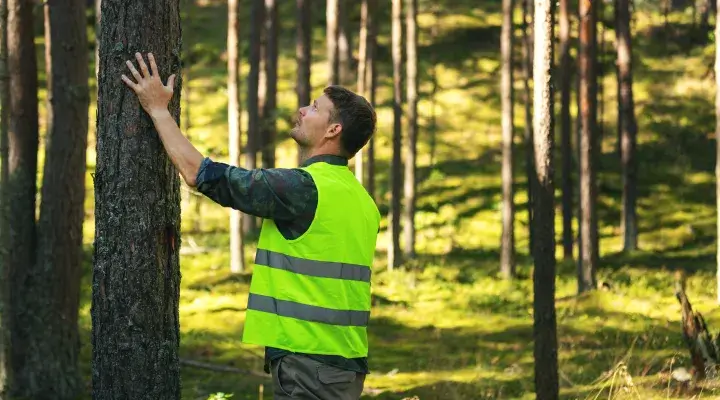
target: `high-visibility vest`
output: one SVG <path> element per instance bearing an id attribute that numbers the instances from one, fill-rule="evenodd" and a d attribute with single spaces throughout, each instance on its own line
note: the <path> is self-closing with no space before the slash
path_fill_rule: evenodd
<path id="1" fill-rule="evenodd" d="M 375 203 L 347 166 L 332 165 L 324 162 L 317 162 L 303 168 L 311 175 L 318 190 L 318 203 L 314 218 L 308 230 L 297 239 L 288 240 L 283 237 L 273 220 L 265 219 L 262 226 L 249 294 L 243 337 L 243 342 L 278 348 L 300 353 L 337 355 L 349 358 L 366 357 L 368 353 L 367 327 L 370 314 L 371 296 L 371 266 L 373 261 L 380 219 L 380 214 Z"/>

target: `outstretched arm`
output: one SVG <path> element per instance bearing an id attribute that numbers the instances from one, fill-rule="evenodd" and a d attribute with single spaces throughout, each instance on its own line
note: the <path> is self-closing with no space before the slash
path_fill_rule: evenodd
<path id="1" fill-rule="evenodd" d="M 186 183 L 191 187 L 195 187 L 197 175 L 204 157 L 190 142 L 182 133 L 168 109 L 168 104 L 173 95 L 175 76 L 174 74 L 169 77 L 167 85 L 163 84 L 160 78 L 155 60 L 152 53 L 148 54 L 152 75 L 148 69 L 141 54 L 136 52 L 136 57 L 142 72 L 142 76 L 129 59 L 126 63 L 137 83 L 133 81 L 123 74 L 121 78 L 136 94 L 144 110 L 148 113 L 152 120 L 168 155 L 175 166 L 179 171 Z"/>

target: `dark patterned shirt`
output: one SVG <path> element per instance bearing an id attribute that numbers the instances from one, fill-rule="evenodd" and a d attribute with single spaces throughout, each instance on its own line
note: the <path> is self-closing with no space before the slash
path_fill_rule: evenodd
<path id="1" fill-rule="evenodd" d="M 248 170 L 213 161 L 209 158 L 205 158 L 200 167 L 196 180 L 196 186 L 198 191 L 220 205 L 239 210 L 247 214 L 274 220 L 279 231 L 286 239 L 291 240 L 300 236 L 311 226 L 318 203 L 318 193 L 316 185 L 308 172 L 299 168 L 286 169 L 280 168 Z M 318 361 L 341 368 L 368 374 L 367 358 L 348 359 L 338 356 L 306 354 Z M 324 162 L 335 165 L 348 165 L 348 159 L 333 155 L 320 155 L 310 158 L 301 165 L 305 167 L 317 162 Z M 289 351 L 268 347 L 265 352 L 265 370 L 269 373 L 269 364 L 274 360 L 290 353 Z"/>

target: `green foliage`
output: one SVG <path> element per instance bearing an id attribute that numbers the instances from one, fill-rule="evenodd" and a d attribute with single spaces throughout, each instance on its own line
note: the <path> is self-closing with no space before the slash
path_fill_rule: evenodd
<path id="1" fill-rule="evenodd" d="M 234 396 L 232 395 L 234 394 L 226 394 L 222 392 L 218 392 L 211 395 L 206 399 L 209 400 L 220 400 L 229 399 Z"/>

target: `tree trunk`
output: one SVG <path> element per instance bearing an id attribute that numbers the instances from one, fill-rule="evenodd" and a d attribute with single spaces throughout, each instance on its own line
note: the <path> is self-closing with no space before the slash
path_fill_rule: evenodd
<path id="1" fill-rule="evenodd" d="M 264 66 L 265 76 L 265 93 L 263 105 L 263 116 L 261 137 L 263 138 L 262 153 L 262 168 L 275 168 L 275 142 L 277 134 L 276 117 L 277 119 L 277 100 L 278 52 L 278 17 L 277 4 L 275 0 L 265 0 L 265 48 Z"/>
<path id="2" fill-rule="evenodd" d="M 376 68 L 377 40 L 377 29 L 378 23 L 374 15 L 377 9 L 377 0 L 368 0 L 368 21 L 367 58 L 366 62 L 367 66 L 367 81 L 369 101 L 372 106 L 376 108 L 376 98 L 377 76 Z M 367 147 L 367 190 L 371 197 L 375 200 L 375 154 L 374 147 L 375 135 L 373 135 L 370 140 Z"/>
<path id="3" fill-rule="evenodd" d="M 438 57 L 436 52 L 431 52 L 430 58 L 431 66 L 430 74 L 431 86 L 430 99 L 431 105 L 429 129 L 429 141 L 428 145 L 430 154 L 430 167 L 434 169 L 436 160 L 437 134 L 438 129 L 437 118 L 437 101 L 438 79 L 437 67 L 438 65 Z M 431 42 L 434 43 L 438 36 L 439 32 L 438 24 L 436 23 L 431 25 L 430 32 Z M 440 7 L 436 7 L 433 12 L 437 17 Z"/>
<path id="4" fill-rule="evenodd" d="M 536 398 L 540 400 L 557 399 L 559 394 L 558 375 L 557 336 L 555 304 L 555 253 L 553 156 L 554 142 L 554 91 L 552 85 L 552 77 L 554 21 L 554 2 L 550 0 L 536 0 L 535 4 L 534 99 L 535 118 L 534 123 L 534 135 L 536 179 L 534 179 L 535 191 L 533 229 L 535 230 L 533 279 L 534 285 L 534 346 Z"/>
<path id="5" fill-rule="evenodd" d="M 388 253 L 388 267 L 391 270 L 401 265 L 400 239 L 400 202 L 402 187 L 402 168 L 401 161 L 402 139 L 402 29 L 401 21 L 402 13 L 402 0 L 392 0 L 392 43 L 393 77 L 393 150 L 391 168 L 391 194 L 390 223 L 391 240 Z"/>
<path id="6" fill-rule="evenodd" d="M 563 252 L 565 260 L 571 260 L 573 256 L 573 230 L 572 226 L 573 210 L 573 192 L 572 171 L 573 165 L 572 160 L 570 103 L 571 86 L 570 23 L 568 0 L 560 0 L 560 19 L 559 23 L 560 33 L 560 53 L 561 58 L 560 73 L 561 99 L 561 142 L 562 164 L 562 207 L 563 231 L 562 235 L 563 245 Z"/>
<path id="7" fill-rule="evenodd" d="M 404 212 L 403 216 L 404 238 L 404 256 L 408 259 L 415 259 L 415 242 L 416 238 L 415 221 L 416 197 L 417 184 L 416 179 L 417 139 L 418 124 L 417 117 L 418 102 L 417 51 L 417 0 L 406 0 L 406 58 L 407 112 L 407 133 L 404 184 Z"/>
<path id="8" fill-rule="evenodd" d="M 502 179 L 503 195 L 502 218 L 501 267 L 501 272 L 504 278 L 511 278 L 515 276 L 514 247 L 514 207 L 513 168 L 513 123 L 514 119 L 513 104 L 513 59 L 512 55 L 513 35 L 513 0 L 503 0 L 503 19 L 501 37 L 502 76 L 501 81 L 502 113 Z"/>
<path id="9" fill-rule="evenodd" d="M 716 41 L 715 48 L 715 68 L 716 90 L 716 166 L 715 172 L 716 176 L 716 200 L 717 214 L 716 218 L 717 230 L 717 240 L 720 241 L 720 41 Z M 716 254 L 717 270 L 717 300 L 720 304 L 720 246 L 717 246 Z M 720 0 L 716 0 L 716 13 L 715 36 L 716 38 L 720 37 L 720 12 Z"/>
<path id="10" fill-rule="evenodd" d="M 630 28 L 630 0 L 616 0 L 615 4 L 617 23 L 616 22 L 619 79 L 620 95 L 619 99 L 622 118 L 619 128 L 622 133 L 623 196 L 622 227 L 624 242 L 624 251 L 629 252 L 637 249 L 638 230 L 636 209 L 637 195 L 637 168 L 635 157 L 637 130 L 634 108 L 632 68 L 632 48 Z"/>
<path id="11" fill-rule="evenodd" d="M 598 259 L 598 239 L 596 209 L 596 159 L 595 154 L 597 150 L 596 135 L 597 84 L 596 79 L 596 14 L 597 0 L 580 0 L 580 43 L 579 60 L 580 86 L 580 112 L 581 126 L 580 149 L 580 193 L 581 215 L 581 238 L 582 256 L 578 278 L 578 289 L 580 293 L 594 289 L 596 285 L 596 270 Z"/>
<path id="12" fill-rule="evenodd" d="M 240 72 L 239 41 L 239 0 L 228 0 L 228 34 L 227 38 L 228 60 L 228 117 L 230 165 L 240 166 L 241 161 L 240 157 L 241 151 L 241 120 L 239 76 Z M 240 273 L 245 270 L 244 261 L 244 244 L 242 228 L 242 213 L 231 208 L 230 213 L 230 241 L 231 263 L 230 268 L 232 273 Z"/>
<path id="13" fill-rule="evenodd" d="M 533 188 L 531 182 L 534 175 L 534 157 L 532 107 L 532 102 L 530 84 L 532 77 L 532 21 L 531 17 L 533 8 L 532 4 L 533 0 L 523 0 L 523 27 L 522 31 L 523 35 L 523 77 L 525 101 L 525 113 L 524 136 L 526 159 L 526 172 L 528 199 L 527 204 L 529 235 L 529 253 L 532 254 L 533 242 L 532 222 L 533 210 Z"/>
<path id="14" fill-rule="evenodd" d="M 180 272 L 179 268 L 180 218 L 178 173 L 168 157 L 148 115 L 142 109 L 135 95 L 118 77 L 128 70 L 123 60 L 131 60 L 137 66 L 134 54 L 140 51 L 147 62 L 146 52 L 152 52 L 157 60 L 161 80 L 165 83 L 172 72 L 179 77 L 169 109 L 175 120 L 179 122 L 181 85 L 180 65 L 181 35 L 179 0 L 129 0 L 121 4 L 117 2 L 103 2 L 102 11 L 103 19 L 100 50 L 101 70 L 98 110 L 97 172 L 95 178 L 96 225 L 92 299 L 93 399 L 180 399 L 179 358 L 179 318 L 178 313 Z"/>
<path id="15" fill-rule="evenodd" d="M 326 39 L 327 49 L 328 71 L 328 85 L 332 85 L 339 84 L 339 50 L 338 46 L 339 32 L 338 24 L 339 16 L 339 0 L 327 0 L 326 7 Z"/>
<path id="16" fill-rule="evenodd" d="M 304 107 L 310 104 L 311 83 L 310 85 L 312 55 L 311 50 L 311 33 L 312 29 L 311 20 L 311 7 L 310 0 L 297 0 L 296 5 L 296 50 L 297 70 L 296 91 L 298 102 L 298 108 Z M 298 145 L 298 165 L 302 163 L 302 155 L 300 147 Z"/>
<path id="17" fill-rule="evenodd" d="M 260 85 L 259 79 L 260 75 L 261 40 L 265 6 L 263 0 L 252 0 L 251 7 L 250 21 L 249 46 L 249 72 L 247 78 L 247 104 L 248 124 L 247 141 L 245 147 L 245 168 L 250 170 L 256 168 L 257 164 L 257 154 L 260 136 L 260 106 L 258 93 Z M 248 214 L 242 216 L 243 224 L 243 230 L 245 234 L 254 234 L 257 229 L 256 218 Z"/>
<path id="18" fill-rule="evenodd" d="M 350 11 L 350 8 L 354 1 L 340 0 L 338 6 L 339 13 L 338 16 L 338 42 L 337 40 L 338 52 L 339 77 L 341 85 L 350 85 L 353 80 L 352 72 L 353 56 L 351 34 L 348 15 Z"/>
<path id="19" fill-rule="evenodd" d="M 368 75 L 367 71 L 368 37 L 368 0 L 362 0 L 361 7 L 361 23 L 358 44 L 359 44 L 358 59 L 357 90 L 358 94 L 367 98 Z M 355 157 L 355 175 L 358 180 L 363 186 L 367 187 L 366 180 L 364 157 L 365 148 L 359 150 Z"/>
<path id="20" fill-rule="evenodd" d="M 11 380 L 9 329 L 10 317 L 9 300 L 9 290 L 11 286 L 9 280 L 9 269 L 6 265 L 6 258 L 9 251 L 7 244 L 9 228 L 7 217 L 7 210 L 8 156 L 8 124 L 10 103 L 9 90 L 8 57 L 8 13 L 7 0 L 0 0 L 0 398 L 4 398 L 8 395 L 6 391 Z"/>
<path id="21" fill-rule="evenodd" d="M 96 86 L 97 86 L 99 70 L 99 40 L 100 32 L 101 14 L 101 10 L 102 0 L 94 0 L 95 20 L 94 32 L 95 34 L 95 68 Z"/>
<path id="22" fill-rule="evenodd" d="M 85 26 L 85 0 L 50 0 L 45 3 L 45 30 L 46 66 L 48 87 L 47 132 L 41 203 L 38 230 L 36 263 L 27 273 L 27 279 L 35 283 L 26 289 L 32 297 L 33 318 L 28 318 L 27 332 L 30 336 L 25 338 L 31 345 L 32 352 L 24 360 L 28 381 L 36 383 L 23 392 L 31 398 L 76 399 L 82 387 L 78 364 L 79 346 L 78 313 L 83 252 L 82 241 L 84 212 L 86 156 L 89 100 L 87 50 L 87 36 Z"/>
<path id="23" fill-rule="evenodd" d="M 37 65 L 34 40 L 33 2 L 22 0 L 8 0 L 8 67 L 10 76 L 9 139 L 8 222 L 11 229 L 8 241 L 9 252 L 5 264 L 9 271 L 11 288 L 24 288 L 12 291 L 9 307 L 11 311 L 10 333 L 12 374 L 13 378 L 9 391 L 10 397 L 22 397 L 33 398 L 42 383 L 36 380 L 43 354 L 35 351 L 39 333 L 32 331 L 43 324 L 37 309 L 34 297 L 41 293 L 34 268 L 36 259 L 36 184 L 38 141 L 38 94 Z"/>

